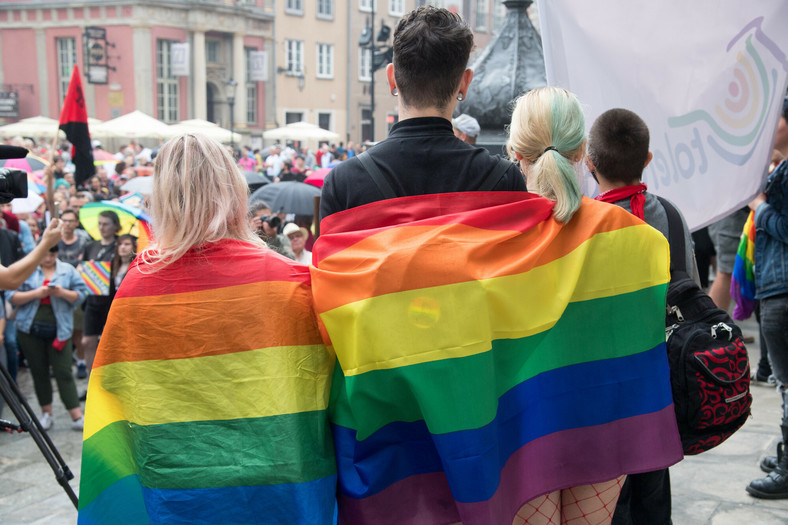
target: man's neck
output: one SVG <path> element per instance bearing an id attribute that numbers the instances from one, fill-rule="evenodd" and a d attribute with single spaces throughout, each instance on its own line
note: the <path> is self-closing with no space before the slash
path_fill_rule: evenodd
<path id="1" fill-rule="evenodd" d="M 598 185 L 600 193 L 604 193 L 611 190 L 627 186 L 636 185 L 642 183 L 639 179 L 631 181 L 625 182 L 613 182 L 607 180 L 597 172 L 596 175 L 597 175 Z"/>
<path id="2" fill-rule="evenodd" d="M 115 239 L 114 235 L 113 237 L 109 238 L 102 238 L 100 242 L 101 242 L 102 245 L 108 245 L 113 243 Z"/>
<path id="3" fill-rule="evenodd" d="M 399 109 L 399 121 L 415 118 L 430 117 L 439 117 L 451 121 L 451 117 L 453 108 L 446 108 L 442 110 L 436 107 L 418 108 L 409 107 L 404 104 L 400 104 Z"/>

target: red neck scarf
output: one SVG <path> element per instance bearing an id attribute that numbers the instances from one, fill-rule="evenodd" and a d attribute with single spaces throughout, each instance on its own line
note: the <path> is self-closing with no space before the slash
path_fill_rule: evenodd
<path id="1" fill-rule="evenodd" d="M 614 203 L 625 198 L 630 197 L 630 204 L 631 212 L 637 217 L 644 220 L 644 209 L 645 197 L 644 192 L 648 189 L 645 184 L 641 183 L 636 185 L 631 185 L 613 189 L 598 195 L 595 199 L 603 202 Z"/>

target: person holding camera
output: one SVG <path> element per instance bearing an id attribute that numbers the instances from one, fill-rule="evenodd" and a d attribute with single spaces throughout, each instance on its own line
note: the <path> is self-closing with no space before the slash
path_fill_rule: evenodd
<path id="1" fill-rule="evenodd" d="M 268 247 L 287 258 L 295 260 L 295 256 L 292 249 L 290 241 L 287 236 L 279 233 L 279 229 L 282 222 L 278 216 L 272 213 L 269 205 L 263 201 L 259 201 L 249 205 L 249 216 L 252 229 L 264 240 Z"/>
<path id="2" fill-rule="evenodd" d="M 42 414 L 39 420 L 44 430 L 48 430 L 54 422 L 52 414 L 52 387 L 49 372 L 52 368 L 61 399 L 72 418 L 71 428 L 80 432 L 83 428 L 83 419 L 74 378 L 71 372 L 72 354 L 73 310 L 86 298 L 87 287 L 74 267 L 57 259 L 58 248 L 56 244 L 49 248 L 40 265 L 18 290 L 9 294 L 10 303 L 19 307 L 16 316 L 19 345 L 27 359 L 37 398 L 41 407 Z"/>
<path id="3" fill-rule="evenodd" d="M 39 244 L 33 250 L 20 260 L 8 266 L 0 265 L 0 290 L 16 290 L 33 273 L 52 247 L 58 243 L 61 237 L 62 229 L 60 220 L 56 218 L 52 220 L 48 226 L 41 235 Z M 18 169 L 0 168 L 0 203 L 8 203 L 16 197 L 27 197 L 27 174 L 23 171 Z M 23 158 L 29 152 L 24 148 L 9 146 L 0 146 L 0 159 Z M 48 167 L 51 176 L 54 168 Z"/>

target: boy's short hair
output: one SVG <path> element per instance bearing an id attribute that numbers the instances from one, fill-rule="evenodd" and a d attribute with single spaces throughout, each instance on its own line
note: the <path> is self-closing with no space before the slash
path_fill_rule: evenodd
<path id="1" fill-rule="evenodd" d="M 630 182 L 640 180 L 648 157 L 650 136 L 648 126 L 637 114 L 629 110 L 621 108 L 615 108 L 605 112 L 598 117 L 592 126 L 589 135 L 588 154 L 596 169 L 598 177 L 600 175 L 610 182 Z"/>
<path id="2" fill-rule="evenodd" d="M 393 64 L 396 83 L 404 104 L 415 108 L 438 107 L 446 107 L 455 93 L 467 65 L 473 45 L 473 34 L 466 22 L 457 14 L 444 9 L 431 6 L 423 6 L 407 14 L 400 20 L 394 33 L 393 48 Z"/>

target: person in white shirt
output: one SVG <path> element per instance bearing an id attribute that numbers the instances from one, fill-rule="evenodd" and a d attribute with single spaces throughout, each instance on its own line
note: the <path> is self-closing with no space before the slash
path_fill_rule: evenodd
<path id="1" fill-rule="evenodd" d="M 304 248 L 308 234 L 306 229 L 298 226 L 294 223 L 289 223 L 283 228 L 283 233 L 290 241 L 292 250 L 295 256 L 295 261 L 307 265 L 312 265 L 312 253 Z"/>
<path id="2" fill-rule="evenodd" d="M 281 148 L 277 146 L 272 146 L 269 151 L 269 156 L 265 160 L 266 174 L 267 172 L 268 177 L 272 180 L 278 176 L 281 170 L 283 160 L 280 155 Z"/>

